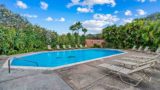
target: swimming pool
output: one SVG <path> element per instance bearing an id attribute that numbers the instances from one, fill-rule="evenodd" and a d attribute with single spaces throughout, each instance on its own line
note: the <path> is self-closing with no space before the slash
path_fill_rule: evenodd
<path id="1" fill-rule="evenodd" d="M 32 67 L 38 68 L 36 67 L 45 68 L 56 68 L 68 66 L 77 64 L 82 63 L 99 59 L 108 57 L 117 55 L 124 54 L 124 52 L 119 50 L 107 49 L 99 49 L 95 48 L 97 49 L 87 49 L 71 50 L 66 50 L 43 52 L 35 54 L 28 55 L 24 56 L 17 57 L 12 59 L 11 64 L 12 68 L 13 66 L 24 67 L 30 67 L 34 68 Z"/>

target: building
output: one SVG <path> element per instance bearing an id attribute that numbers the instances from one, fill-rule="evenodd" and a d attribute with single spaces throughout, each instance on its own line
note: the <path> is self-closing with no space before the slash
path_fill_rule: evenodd
<path id="1" fill-rule="evenodd" d="M 95 45 L 100 45 L 98 46 L 103 47 L 103 45 L 105 42 L 105 40 L 101 39 L 86 39 L 85 44 L 87 47 L 93 47 Z"/>

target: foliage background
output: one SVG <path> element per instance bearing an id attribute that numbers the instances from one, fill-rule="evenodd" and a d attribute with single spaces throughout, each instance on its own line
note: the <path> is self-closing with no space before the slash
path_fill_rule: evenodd
<path id="1" fill-rule="evenodd" d="M 32 25 L 27 19 L 23 17 L 18 14 L 16 14 L 7 9 L 6 9 L 4 5 L 0 5 L 0 55 L 3 54 L 13 54 L 29 52 L 34 51 L 46 50 L 47 49 L 47 45 L 50 44 L 54 49 L 57 44 L 61 45 L 65 44 L 65 45 L 69 44 L 71 45 L 80 44 L 84 44 L 85 38 L 85 36 L 83 35 L 80 36 L 77 32 L 83 27 L 80 27 L 79 26 L 81 26 L 81 23 L 78 22 L 78 26 L 76 24 L 72 26 L 77 27 L 73 32 L 73 34 L 67 33 L 69 34 L 63 35 L 59 35 L 55 32 L 50 30 L 48 30 L 37 25 Z M 86 30 L 84 30 L 84 34 L 86 33 Z M 77 37 L 79 38 L 76 38 Z"/>
<path id="2" fill-rule="evenodd" d="M 83 27 L 81 23 L 79 22 L 74 23 L 76 24 L 71 25 L 69 29 L 70 29 L 72 33 L 62 34 L 64 35 L 59 35 L 55 32 L 50 30 L 48 30 L 37 25 L 32 25 L 27 19 L 23 17 L 18 14 L 16 14 L 5 8 L 5 6 L 1 5 L 0 6 L 0 55 L 3 54 L 9 54 L 7 55 L 13 54 L 30 52 L 35 51 L 45 50 L 47 49 L 47 45 L 50 44 L 54 49 L 57 44 L 61 46 L 64 45 L 70 45 L 74 46 L 80 44 L 85 44 L 85 40 L 86 38 L 93 39 L 105 39 L 107 43 L 105 47 L 114 48 L 127 49 L 132 47 L 134 45 L 140 46 L 140 45 L 144 46 L 148 46 L 153 50 L 160 46 L 160 13 L 156 13 L 148 16 L 144 18 L 135 19 L 132 23 L 128 23 L 124 25 L 116 26 L 117 25 L 107 26 L 107 27 L 103 29 L 102 34 L 94 34 L 96 35 L 90 34 L 86 35 L 87 29 Z M 79 35 L 80 30 L 81 32 L 82 30 L 83 34 L 84 35 Z"/>
<path id="3" fill-rule="evenodd" d="M 103 38 L 106 40 L 107 44 L 106 46 L 108 47 L 115 48 L 120 48 L 127 49 L 133 47 L 135 44 L 138 48 L 138 46 L 144 46 L 142 47 L 149 46 L 150 48 L 150 49 L 154 50 L 160 46 L 160 13 L 155 13 L 153 14 L 148 16 L 144 18 L 136 19 L 131 23 L 126 23 L 128 24 L 118 26 L 114 25 L 104 28 L 102 34 L 103 34 Z"/>

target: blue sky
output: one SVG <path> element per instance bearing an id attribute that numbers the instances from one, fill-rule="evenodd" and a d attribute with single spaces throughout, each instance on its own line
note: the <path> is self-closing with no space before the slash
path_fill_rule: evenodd
<path id="1" fill-rule="evenodd" d="M 103 28 L 109 25 L 117 24 L 118 25 L 128 23 L 132 21 L 135 18 L 145 17 L 147 15 L 152 14 L 150 13 L 160 12 L 160 0 L 0 0 L 0 4 L 4 4 L 6 7 L 14 12 L 19 14 L 27 18 L 31 23 L 36 24 L 37 24 L 48 29 L 53 30 L 61 34 L 69 32 L 69 26 L 73 24 L 77 21 L 81 21 L 84 27 L 88 28 L 88 33 L 100 33 L 102 29 Z"/>

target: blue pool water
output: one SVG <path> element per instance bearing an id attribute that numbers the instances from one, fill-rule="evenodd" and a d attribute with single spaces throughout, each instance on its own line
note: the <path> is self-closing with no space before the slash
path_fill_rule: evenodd
<path id="1" fill-rule="evenodd" d="M 80 50 L 70 50 L 58 51 L 46 52 L 35 54 L 24 56 L 16 58 L 13 59 L 11 65 L 14 66 L 24 66 L 41 67 L 56 67 L 61 66 L 68 65 L 81 62 L 88 61 L 95 59 L 109 56 L 114 55 L 120 54 L 124 53 L 124 52 L 116 50 L 106 49 L 82 49 Z"/>

